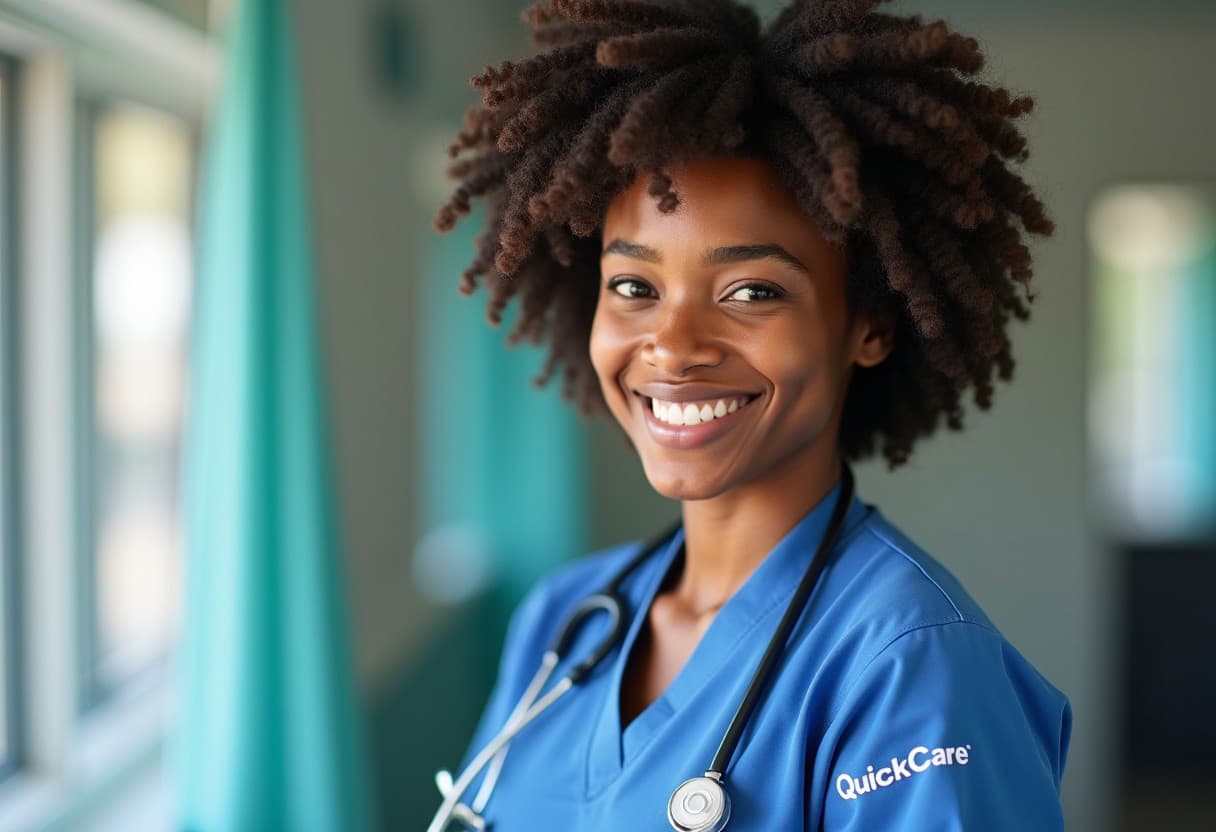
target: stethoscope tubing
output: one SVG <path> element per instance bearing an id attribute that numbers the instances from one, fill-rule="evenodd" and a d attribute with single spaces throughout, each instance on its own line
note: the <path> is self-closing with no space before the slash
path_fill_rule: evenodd
<path id="1" fill-rule="evenodd" d="M 525 727 L 575 686 L 568 674 L 560 680 L 553 688 L 534 702 L 514 722 L 510 722 L 479 752 L 452 786 L 426 832 L 443 832 L 454 813 L 461 797 L 481 770 Z M 529 691 L 544 684 L 560 658 L 548 651 L 543 663 L 529 687 Z M 479 789 L 478 799 L 483 797 Z M 491 783 L 489 792 L 494 789 Z M 484 798 L 490 797 L 488 791 Z M 519 704 L 524 702 L 523 696 Z M 481 810 L 475 809 L 479 815 Z"/>
<path id="2" fill-rule="evenodd" d="M 536 701 L 544 685 L 552 674 L 558 660 L 548 652 L 516 706 L 509 716 L 506 724 L 510 726 L 520 719 Z M 492 759 L 485 778 L 471 806 L 474 813 L 480 815 L 484 809 L 495 787 L 507 754 L 510 748 L 509 744 L 501 747 L 498 752 Z"/>
<path id="3" fill-rule="evenodd" d="M 643 549 L 620 570 L 603 590 L 584 599 L 567 617 L 503 728 L 474 758 L 449 789 L 427 832 L 443 832 L 460 805 L 460 798 L 483 768 L 490 767 L 469 811 L 479 819 L 498 781 L 510 741 L 526 726 L 577 685 L 621 640 L 625 624 L 624 603 L 618 590 L 625 577 L 679 528 L 678 522 Z M 854 492 L 854 479 L 849 464 L 843 463 L 844 487 L 837 500 L 819 547 L 796 589 L 740 702 L 705 776 L 720 786 L 735 750 L 794 626 L 801 616 L 834 547 Z M 540 692 L 572 644 L 583 621 L 598 612 L 607 612 L 611 619 L 609 631 L 584 660 L 575 665 L 551 690 L 542 696 Z"/>
<path id="4" fill-rule="evenodd" d="M 831 550 L 836 543 L 854 493 L 854 479 L 850 468 L 846 462 L 842 469 L 843 487 L 833 507 L 833 511 L 818 548 L 794 592 L 736 711 L 705 776 L 723 782 L 727 768 L 744 731 L 797 621 L 805 612 L 808 601 L 826 564 Z"/>
<path id="5" fill-rule="evenodd" d="M 443 832 L 455 813 L 461 798 L 479 772 L 489 764 L 490 768 L 471 806 L 467 807 L 475 816 L 480 816 L 495 787 L 508 750 L 508 743 L 528 724 L 581 681 L 622 638 L 625 624 L 622 613 L 624 603 L 618 590 L 625 577 L 675 533 L 681 524 L 677 522 L 640 551 L 602 590 L 587 597 L 569 614 L 542 658 L 541 664 L 500 732 L 476 756 L 447 791 L 441 805 L 426 832 Z M 538 694 L 570 647 L 583 622 L 597 612 L 606 612 L 611 620 L 609 630 L 587 657 L 576 665 L 546 694 L 538 699 Z"/>

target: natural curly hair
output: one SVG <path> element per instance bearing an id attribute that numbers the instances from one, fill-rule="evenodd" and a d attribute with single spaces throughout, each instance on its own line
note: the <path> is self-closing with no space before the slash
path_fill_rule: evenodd
<path id="1" fill-rule="evenodd" d="M 763 31 L 755 10 L 730 0 L 542 0 L 522 13 L 540 54 L 487 68 L 470 82 L 483 91 L 481 104 L 466 110 L 463 129 L 450 147 L 449 173 L 460 185 L 435 218 L 436 230 L 449 231 L 477 196 L 488 200 L 487 228 L 478 236 L 476 257 L 462 276 L 459 290 L 469 295 L 482 275 L 490 277 L 487 316 L 496 326 L 512 297 L 519 295 L 520 310 L 507 342 L 548 340 L 549 356 L 536 384 L 544 384 L 560 367 L 564 394 L 588 414 L 605 406 L 588 353 L 590 329 L 598 296 L 601 222 L 610 200 L 643 172 L 661 211 L 672 212 L 680 202 L 663 167 L 715 155 L 749 155 L 769 162 L 828 240 L 847 248 L 849 315 L 862 307 L 883 316 L 895 326 L 895 346 L 886 361 L 854 370 L 844 408 L 838 445 L 848 461 L 871 456 L 878 441 L 891 470 L 907 461 L 916 438 L 932 435 L 943 412 L 951 430 L 962 430 L 961 396 L 969 385 L 981 410 L 992 406 L 993 372 L 1010 381 L 1015 363 L 1006 331 L 1010 316 L 1027 319 L 1032 261 L 1015 220 L 1028 232 L 1050 236 L 1054 227 L 1030 188 L 1006 163 L 1026 161 L 1028 143 L 1012 122 L 1032 109 L 1033 100 L 971 79 L 985 63 L 976 40 L 951 31 L 944 21 L 876 13 L 882 0 L 794 0 Z"/>

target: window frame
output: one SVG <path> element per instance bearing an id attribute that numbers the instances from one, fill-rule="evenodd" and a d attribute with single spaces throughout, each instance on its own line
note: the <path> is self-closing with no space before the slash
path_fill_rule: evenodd
<path id="1" fill-rule="evenodd" d="M 97 108 L 78 95 L 74 105 L 72 234 L 73 240 L 72 324 L 73 454 L 75 512 L 73 516 L 73 580 L 76 641 L 75 661 L 77 685 L 75 707 L 77 717 L 86 713 L 107 699 L 97 687 L 89 670 L 96 664 L 92 622 L 96 619 L 95 576 L 94 492 L 96 469 L 94 458 L 96 444 L 94 431 L 96 387 L 92 366 L 94 341 L 92 275 L 94 262 L 92 240 L 95 216 L 94 205 L 96 195 L 92 147 L 92 120 Z"/>
<path id="2" fill-rule="evenodd" d="M 24 736 L 20 729 L 24 686 L 21 594 L 17 592 L 22 580 L 20 519 L 22 515 L 21 490 L 18 486 L 21 468 L 19 431 L 20 353 L 21 332 L 20 328 L 18 267 L 20 260 L 17 222 L 19 201 L 18 164 L 20 130 L 18 126 L 19 63 L 9 55 L 0 53 L 0 79 L 4 92 L 0 102 L 0 221 L 0 565 L 3 596 L 0 600 L 0 636 L 3 640 L 3 672 L 4 707 L 0 712 L 4 725 L 4 752 L 0 756 L 0 782 L 18 770 L 24 759 Z"/>
<path id="3" fill-rule="evenodd" d="M 161 13 L 168 15 L 194 28 L 205 29 L 211 12 L 209 7 L 213 4 L 204 0 L 140 0 L 145 4 Z"/>

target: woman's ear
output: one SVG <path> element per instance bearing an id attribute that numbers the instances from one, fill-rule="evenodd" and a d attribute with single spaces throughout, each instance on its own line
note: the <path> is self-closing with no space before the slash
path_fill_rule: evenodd
<path id="1" fill-rule="evenodd" d="M 868 311 L 861 311 L 854 320 L 854 351 L 853 362 L 860 366 L 869 367 L 882 363 L 893 349 L 895 337 L 895 324 L 888 316 Z"/>

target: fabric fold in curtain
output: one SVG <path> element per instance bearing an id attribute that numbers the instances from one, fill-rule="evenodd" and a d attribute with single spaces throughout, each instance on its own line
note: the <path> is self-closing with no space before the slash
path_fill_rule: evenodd
<path id="1" fill-rule="evenodd" d="M 190 393 L 182 479 L 185 518 L 186 612 L 177 661 L 179 691 L 176 724 L 168 749 L 173 775 L 175 828 L 192 832 L 312 832 L 361 832 L 375 827 L 358 698 L 348 641 L 345 592 L 328 444 L 299 112 L 289 4 L 282 0 L 239 0 L 227 34 L 224 88 L 211 127 L 203 174 Z"/>

